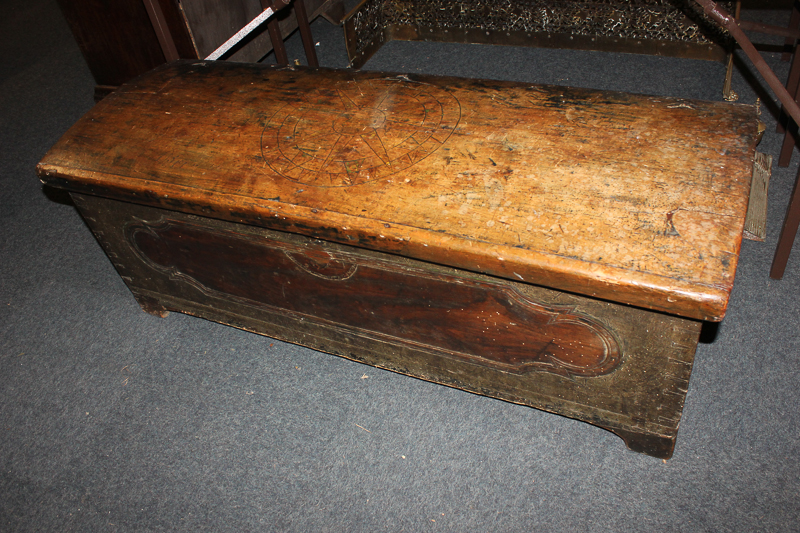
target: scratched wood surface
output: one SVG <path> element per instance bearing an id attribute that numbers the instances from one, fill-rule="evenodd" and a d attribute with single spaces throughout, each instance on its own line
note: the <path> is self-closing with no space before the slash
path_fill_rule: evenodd
<path id="1" fill-rule="evenodd" d="M 37 171 L 45 183 L 71 190 L 303 234 L 698 319 L 720 320 L 724 315 L 735 274 L 747 206 L 757 134 L 757 110 L 750 106 L 504 82 L 327 70 L 280 68 L 219 62 L 185 61 L 159 68 L 105 99 L 76 124 L 43 159 Z"/>

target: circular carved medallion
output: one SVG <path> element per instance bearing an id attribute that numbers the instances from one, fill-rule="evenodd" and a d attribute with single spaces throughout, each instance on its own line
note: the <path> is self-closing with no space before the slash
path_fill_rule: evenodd
<path id="1" fill-rule="evenodd" d="M 451 93 L 440 87 L 394 79 L 374 79 L 365 81 L 338 82 L 329 88 L 320 88 L 298 96 L 297 101 L 284 105 L 267 122 L 261 140 L 262 155 L 271 169 L 285 178 L 306 185 L 321 187 L 346 187 L 378 181 L 411 167 L 441 147 L 456 127 L 460 118 L 460 105 Z"/>

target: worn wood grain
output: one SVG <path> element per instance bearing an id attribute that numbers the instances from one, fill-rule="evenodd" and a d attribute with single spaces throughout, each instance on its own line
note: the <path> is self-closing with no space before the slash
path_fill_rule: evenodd
<path id="1" fill-rule="evenodd" d="M 757 110 L 750 106 L 504 82 L 311 69 L 277 68 L 196 61 L 168 65 L 127 86 L 99 104 L 66 134 L 38 166 L 44 182 L 58 187 L 232 221 L 288 231 L 703 320 L 720 320 L 725 312 L 738 261 L 757 135 Z"/>

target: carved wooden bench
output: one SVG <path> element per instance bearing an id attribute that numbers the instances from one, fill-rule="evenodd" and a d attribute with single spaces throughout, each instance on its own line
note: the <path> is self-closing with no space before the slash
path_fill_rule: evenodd
<path id="1" fill-rule="evenodd" d="M 731 89 L 733 38 L 705 15 L 701 6 L 692 0 L 516 0 L 512 2 L 499 2 L 491 0 L 427 0 L 423 2 L 404 0 L 361 0 L 345 18 L 344 26 L 347 50 L 351 66 L 360 68 L 386 43 L 393 40 L 465 43 L 603 51 L 680 57 L 728 63 L 722 95 L 731 102 L 739 97 Z M 736 2 L 720 1 L 720 5 L 730 12 L 734 12 Z"/>
<path id="2" fill-rule="evenodd" d="M 139 303 L 148 312 L 180 311 L 427 380 L 580 419 L 615 432 L 634 450 L 665 458 L 672 453 L 702 322 L 722 320 L 734 279 L 746 213 L 757 134 L 755 107 L 503 82 L 192 61 L 183 61 L 157 69 L 106 98 L 69 130 L 41 161 L 37 171 L 45 184 L 66 189 Z"/>
<path id="3" fill-rule="evenodd" d="M 360 68 L 384 43 L 394 40 L 452 42 L 606 51 L 680 57 L 724 62 L 733 48 L 733 40 L 703 13 L 703 8 L 691 0 L 545 0 L 517 0 L 513 2 L 498 2 L 490 0 L 429 0 L 422 2 L 403 0 L 362 0 L 345 16 L 345 30 L 348 54 L 352 65 Z M 729 12 L 734 12 L 736 2 L 722 1 L 721 5 Z"/>

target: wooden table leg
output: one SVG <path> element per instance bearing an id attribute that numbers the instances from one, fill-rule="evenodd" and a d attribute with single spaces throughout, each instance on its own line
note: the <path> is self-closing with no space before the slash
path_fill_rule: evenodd
<path id="1" fill-rule="evenodd" d="M 794 188 L 787 211 L 770 272 L 770 277 L 774 279 L 782 279 L 800 222 L 800 173 L 795 182 Z"/>
<path id="2" fill-rule="evenodd" d="M 288 56 L 285 48 L 278 21 L 276 15 L 267 20 L 267 26 L 270 36 L 277 65 L 288 65 Z M 266 9 L 273 6 L 270 0 L 261 0 L 262 8 Z"/>
<path id="3" fill-rule="evenodd" d="M 175 61 L 181 58 L 168 26 L 160 5 L 154 0 L 144 0 L 144 4 L 167 62 Z"/>
<path id="4" fill-rule="evenodd" d="M 793 4 L 792 14 L 790 19 L 789 28 L 795 30 L 800 29 L 800 10 L 798 10 L 798 4 L 796 0 Z M 796 40 L 790 37 L 785 39 L 785 48 L 787 49 L 782 55 L 782 61 L 789 61 L 792 57 Z"/>
<path id="5" fill-rule="evenodd" d="M 306 11 L 305 5 L 303 0 L 297 0 L 294 4 L 296 17 L 298 22 L 298 27 L 304 47 L 307 59 L 308 65 L 314 67 L 318 67 L 319 65 L 317 58 L 313 39 L 310 28 L 309 20 Z"/>
<path id="6" fill-rule="evenodd" d="M 779 131 L 784 132 L 784 139 L 779 157 L 779 166 L 784 167 L 789 165 L 795 143 L 795 136 L 797 133 L 797 124 L 783 111 L 779 121 Z M 800 95 L 800 55 L 796 51 L 793 56 L 789 75 L 786 86 L 788 92 L 797 100 Z"/>

